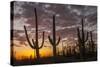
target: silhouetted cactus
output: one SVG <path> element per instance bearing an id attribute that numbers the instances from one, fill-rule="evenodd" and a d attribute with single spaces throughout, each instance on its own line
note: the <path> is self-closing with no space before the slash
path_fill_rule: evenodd
<path id="1" fill-rule="evenodd" d="M 60 37 L 59 37 L 57 42 L 56 38 L 56 34 L 55 23 L 55 16 L 53 16 L 53 32 L 52 30 L 53 34 L 51 35 L 53 35 L 52 39 L 49 35 L 48 37 L 49 41 L 53 47 L 53 56 L 56 57 L 57 56 L 56 51 L 56 47 L 59 43 L 60 41 Z"/>
<path id="2" fill-rule="evenodd" d="M 65 56 L 66 54 L 66 48 L 67 50 L 66 46 L 63 45 L 63 40 L 62 43 L 62 55 Z"/>
<path id="3" fill-rule="evenodd" d="M 35 24 L 36 28 L 35 33 L 36 31 L 35 35 L 35 39 L 37 40 L 32 39 L 32 44 L 29 38 L 27 33 L 26 26 L 24 26 L 25 33 L 26 37 L 27 40 L 29 45 L 30 45 L 31 48 L 36 50 L 36 56 L 38 60 L 40 57 L 39 52 L 39 48 L 40 50 L 43 46 L 44 42 L 44 31 L 43 33 L 42 37 L 43 35 L 42 39 L 42 43 L 40 47 L 39 45 L 38 38 L 38 25 L 37 18 L 37 14 L 36 7 L 34 10 L 35 14 L 34 12 L 35 16 Z"/>
<path id="4" fill-rule="evenodd" d="M 86 43 L 88 39 L 88 32 L 86 32 L 87 34 L 85 34 L 84 27 L 84 19 L 82 17 L 81 24 L 81 31 L 78 26 L 77 31 L 78 42 L 80 53 L 80 57 L 84 57 L 85 53 L 85 43 Z"/>
<path id="5" fill-rule="evenodd" d="M 92 31 L 90 31 L 90 37 L 89 44 L 90 50 L 93 54 L 94 52 L 95 44 L 93 40 Z"/>
<path id="6" fill-rule="evenodd" d="M 76 47 L 77 46 L 73 46 L 72 49 L 72 54 L 75 55 L 76 53 L 76 49 L 75 51 Z"/>

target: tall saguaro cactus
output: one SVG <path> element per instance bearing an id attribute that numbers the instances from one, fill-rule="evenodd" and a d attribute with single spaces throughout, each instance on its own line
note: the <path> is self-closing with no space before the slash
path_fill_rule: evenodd
<path id="1" fill-rule="evenodd" d="M 37 17 L 37 13 L 36 8 L 34 8 L 35 20 L 35 24 L 36 28 L 35 33 L 36 31 L 35 35 L 35 39 L 36 40 L 32 39 L 32 44 L 28 36 L 27 29 L 26 31 L 26 26 L 24 26 L 25 33 L 26 37 L 27 40 L 29 45 L 30 45 L 31 48 L 36 50 L 36 55 L 38 60 L 40 57 L 39 52 L 39 48 L 40 50 L 43 46 L 44 42 L 44 31 L 43 33 L 42 37 L 43 35 L 42 39 L 42 43 L 40 47 L 39 44 L 38 40 L 39 42 L 38 37 L 38 23 L 37 19 L 38 21 Z"/>
<path id="2" fill-rule="evenodd" d="M 60 37 L 59 37 L 57 42 L 56 37 L 56 31 L 55 27 L 56 29 L 55 24 L 55 16 L 53 14 L 53 31 L 52 29 L 53 34 L 51 35 L 53 35 L 52 39 L 49 35 L 48 37 L 49 41 L 53 47 L 53 56 L 56 57 L 57 56 L 56 51 L 56 47 L 59 43 L 60 41 Z"/>
<path id="3" fill-rule="evenodd" d="M 85 35 L 84 26 L 84 19 L 82 17 L 81 24 L 81 31 L 78 26 L 77 31 L 78 42 L 80 51 L 80 57 L 83 57 L 85 54 L 85 45 L 88 39 L 88 33 L 87 31 Z"/>

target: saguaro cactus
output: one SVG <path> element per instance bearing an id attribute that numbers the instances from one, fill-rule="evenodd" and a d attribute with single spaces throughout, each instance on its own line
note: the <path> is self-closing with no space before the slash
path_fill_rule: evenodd
<path id="1" fill-rule="evenodd" d="M 85 35 L 84 26 L 84 19 L 82 17 L 81 24 L 81 31 L 78 26 L 77 30 L 77 34 L 79 47 L 80 51 L 80 55 L 81 57 L 85 55 L 85 43 L 87 42 L 88 38 L 88 33 L 87 31 Z"/>
<path id="2" fill-rule="evenodd" d="M 56 51 L 56 47 L 59 43 L 60 41 L 60 37 L 59 37 L 57 42 L 56 37 L 55 24 L 55 16 L 53 16 L 53 32 L 52 30 L 53 34 L 53 35 L 52 39 L 49 35 L 48 37 L 49 41 L 53 47 L 53 56 L 57 57 L 55 56 L 57 56 Z"/>
<path id="3" fill-rule="evenodd" d="M 39 52 L 39 48 L 40 50 L 43 46 L 44 42 L 44 31 L 43 33 L 42 37 L 43 35 L 42 39 L 42 43 L 40 47 L 39 45 L 38 38 L 38 27 L 37 16 L 37 12 L 35 7 L 34 10 L 35 14 L 34 12 L 35 16 L 35 24 L 36 28 L 35 33 L 36 31 L 35 35 L 35 39 L 36 40 L 32 39 L 32 44 L 29 38 L 27 33 L 26 26 L 24 26 L 25 33 L 28 43 L 29 44 L 31 48 L 36 50 L 36 55 L 38 60 L 40 57 Z"/>
<path id="4" fill-rule="evenodd" d="M 95 46 L 94 48 L 95 44 L 93 40 L 92 31 L 90 31 L 90 42 L 89 40 L 90 50 L 93 54 L 94 52 L 94 50 Z"/>

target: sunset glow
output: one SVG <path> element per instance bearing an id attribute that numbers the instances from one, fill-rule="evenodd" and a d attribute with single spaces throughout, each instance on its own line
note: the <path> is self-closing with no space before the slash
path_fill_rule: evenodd
<path id="1" fill-rule="evenodd" d="M 46 64 L 53 63 L 66 62 L 70 62 L 84 60 L 96 60 L 97 58 L 97 17 L 97 8 L 96 6 L 82 5 L 61 4 L 44 3 L 26 2 L 20 2 L 14 1 L 13 3 L 12 1 L 11 18 L 11 24 L 13 24 L 11 28 L 11 59 L 14 63 L 15 65 L 32 64 Z"/>
<path id="2" fill-rule="evenodd" d="M 24 57 L 25 58 L 26 57 L 26 58 L 30 58 L 31 55 L 33 58 L 36 58 L 36 53 L 35 53 L 35 50 L 31 48 L 30 48 L 30 46 L 25 46 L 25 44 L 20 44 L 18 41 L 13 41 L 14 42 L 14 44 L 17 44 L 17 45 L 15 45 L 15 47 L 13 49 L 14 50 L 14 54 L 17 59 L 22 59 Z M 45 47 L 39 50 L 40 51 L 40 55 L 41 57 L 49 57 L 49 56 L 52 56 L 52 48 L 49 48 L 49 47 Z M 17 45 L 22 45 L 22 46 L 19 47 Z M 46 44 L 47 45 L 47 44 Z M 23 45 L 24 45 L 24 46 Z M 16 46 L 17 46 L 17 47 Z"/>

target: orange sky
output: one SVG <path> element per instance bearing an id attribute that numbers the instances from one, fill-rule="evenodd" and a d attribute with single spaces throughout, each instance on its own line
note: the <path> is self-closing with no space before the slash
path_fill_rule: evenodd
<path id="1" fill-rule="evenodd" d="M 17 40 L 13 40 L 13 44 L 17 46 L 14 46 L 14 55 L 17 59 L 22 59 L 22 57 L 30 58 L 31 55 L 33 58 L 36 57 L 36 55 L 34 49 L 30 48 L 30 47 L 27 42 L 22 42 L 21 44 L 20 41 Z M 41 57 L 48 57 L 48 56 L 52 56 L 53 55 L 53 49 L 52 49 L 52 46 L 50 44 L 48 40 L 45 40 L 46 42 L 44 42 L 44 46 L 41 49 L 39 49 L 40 55 Z M 57 50 L 60 50 L 60 51 L 62 50 L 62 42 L 59 43 L 59 45 L 57 47 L 58 47 Z M 41 40 L 39 40 L 39 44 L 40 44 Z M 68 41 L 66 41 L 68 43 Z M 65 45 L 65 43 L 63 43 Z M 25 45 L 26 44 L 26 45 Z M 59 49 L 58 49 L 59 48 Z"/>
<path id="2" fill-rule="evenodd" d="M 30 48 L 30 46 L 25 46 L 24 44 L 20 44 L 19 41 L 15 40 L 12 42 L 17 45 L 22 45 L 18 47 L 14 46 L 14 55 L 17 59 L 21 59 L 23 57 L 28 57 L 32 56 L 33 58 L 37 56 L 36 55 L 34 49 Z M 52 56 L 52 48 L 48 47 L 44 47 L 39 50 L 40 54 L 41 57 L 45 57 Z M 26 42 L 26 44 L 27 44 L 27 43 Z M 45 44 L 46 44 L 46 43 L 45 42 Z"/>

